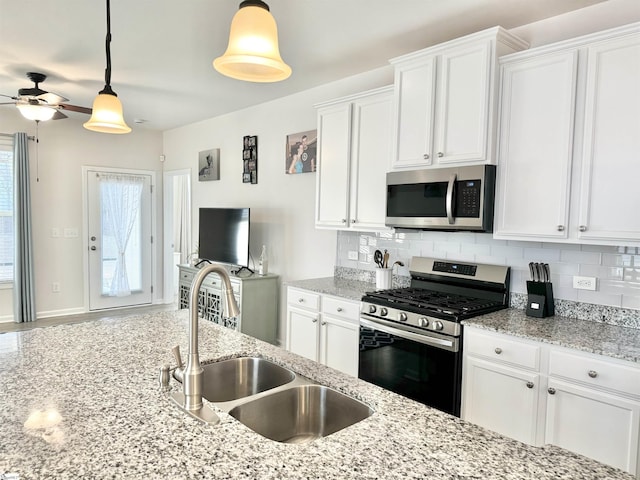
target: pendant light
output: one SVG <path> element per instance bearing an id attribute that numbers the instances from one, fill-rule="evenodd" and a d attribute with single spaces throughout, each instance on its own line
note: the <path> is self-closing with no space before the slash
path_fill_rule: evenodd
<path id="1" fill-rule="evenodd" d="M 122 105 L 116 94 L 112 89 L 110 84 L 111 76 L 111 65 L 110 44 L 111 40 L 110 23 L 110 0 L 106 0 L 107 17 L 106 54 L 105 86 L 98 94 L 93 103 L 92 114 L 91 118 L 83 125 L 86 129 L 102 133 L 121 134 L 129 133 L 132 129 L 124 122 Z"/>
<path id="2" fill-rule="evenodd" d="M 226 52 L 222 56 L 215 59 L 213 63 L 214 68 L 223 75 L 236 79 L 254 82 L 274 82 L 284 80 L 291 75 L 291 69 L 282 59 L 279 52 L 276 22 L 270 12 L 268 5 L 261 0 L 245 0 L 240 3 L 239 8 L 232 20 L 228 45 Z"/>

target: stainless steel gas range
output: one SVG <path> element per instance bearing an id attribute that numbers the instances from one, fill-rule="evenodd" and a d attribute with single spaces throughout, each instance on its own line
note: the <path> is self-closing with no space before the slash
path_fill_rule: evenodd
<path id="1" fill-rule="evenodd" d="M 360 332 L 359 377 L 365 380 L 446 412 L 459 416 L 460 412 L 462 357 L 462 332 L 461 320 L 507 308 L 509 299 L 510 268 L 505 266 L 460 262 L 422 257 L 413 257 L 410 264 L 411 282 L 409 287 L 368 292 L 362 298 L 360 312 Z"/>

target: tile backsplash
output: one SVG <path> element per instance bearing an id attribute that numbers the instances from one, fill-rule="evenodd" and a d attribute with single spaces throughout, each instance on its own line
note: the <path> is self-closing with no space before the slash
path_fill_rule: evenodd
<path id="1" fill-rule="evenodd" d="M 511 293 L 526 293 L 526 282 L 529 278 L 528 262 L 544 262 L 550 265 L 555 298 L 587 303 L 640 310 L 640 247 L 602 246 L 496 240 L 489 234 L 462 232 L 407 231 L 368 233 L 339 231 L 337 246 L 337 266 L 365 270 L 374 270 L 373 254 L 376 249 L 388 251 L 390 255 L 389 266 L 398 261 L 404 262 L 405 267 L 395 266 L 394 273 L 408 277 L 411 257 L 420 256 L 492 264 L 507 265 L 511 267 Z M 596 291 L 573 289 L 573 276 L 597 277 Z M 349 260 L 357 255 L 357 260 Z"/>

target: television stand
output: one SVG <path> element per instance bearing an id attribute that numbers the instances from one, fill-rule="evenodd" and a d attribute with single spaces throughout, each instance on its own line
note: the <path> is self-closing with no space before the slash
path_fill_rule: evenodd
<path id="1" fill-rule="evenodd" d="M 278 276 L 270 273 L 262 276 L 253 273 L 241 277 L 234 274 L 230 279 L 234 295 L 240 308 L 239 317 L 227 318 L 224 311 L 224 289 L 219 275 L 210 274 L 201 285 L 198 297 L 198 313 L 200 317 L 222 326 L 244 333 L 275 345 L 277 341 L 276 337 L 278 320 Z M 178 265 L 180 273 L 179 286 L 179 309 L 189 309 L 192 282 L 199 269 L 195 266 Z"/>

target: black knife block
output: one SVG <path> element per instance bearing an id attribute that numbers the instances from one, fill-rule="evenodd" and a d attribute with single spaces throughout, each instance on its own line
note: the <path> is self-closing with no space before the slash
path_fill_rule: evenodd
<path id="1" fill-rule="evenodd" d="M 526 315 L 529 316 L 541 318 L 552 316 L 554 315 L 554 302 L 553 291 L 551 282 L 541 282 L 527 281 L 528 300 L 526 310 Z"/>

